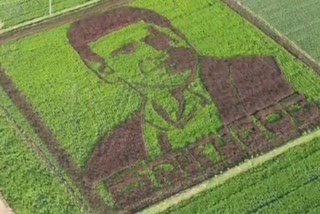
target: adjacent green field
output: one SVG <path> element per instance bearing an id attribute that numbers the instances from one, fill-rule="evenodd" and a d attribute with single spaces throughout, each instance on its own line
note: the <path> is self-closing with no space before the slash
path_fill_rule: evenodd
<path id="1" fill-rule="evenodd" d="M 72 49 L 66 36 L 71 24 L 68 24 L 0 46 L 0 63 L 21 91 L 29 100 L 59 141 L 78 165 L 84 166 L 101 137 L 110 132 L 141 108 L 140 96 L 127 86 L 106 84 L 99 80 L 83 63 L 77 53 Z M 186 0 L 178 5 L 175 0 L 138 0 L 131 5 L 151 9 L 165 16 L 172 21 L 173 25 L 182 31 L 200 55 L 227 58 L 241 56 L 270 55 L 275 56 L 282 68 L 286 77 L 296 91 L 306 95 L 309 100 L 320 103 L 320 77 L 274 42 L 218 0 L 204 0 L 200 1 Z M 316 213 L 319 186 L 318 177 L 320 173 L 317 168 L 319 164 L 320 140 L 289 152 L 283 156 L 231 181 L 226 184 L 199 197 L 187 207 L 182 207 L 176 212 L 205 213 L 209 211 L 220 213 L 267 211 L 270 207 L 278 213 L 290 206 L 291 210 L 309 209 Z M 80 213 L 68 192 L 52 176 L 41 161 L 23 142 L 9 124 L 3 115 L 0 119 L 1 128 L 0 149 L 0 162 L 1 166 L 0 179 L 0 190 L 18 213 Z M 183 147 L 201 135 L 216 131 L 222 124 L 214 104 L 213 104 L 183 131 L 169 130 L 170 139 L 177 149 Z M 1 14 L 1 7 L 0 16 L 7 27 L 34 17 L 28 13 L 17 20 Z M 58 10 L 85 2 L 81 1 L 59 1 L 54 9 Z M 176 107 L 174 101 L 167 98 L 164 92 L 155 93 L 149 95 L 161 98 L 175 111 Z M 105 50 L 106 41 L 102 40 L 93 48 L 100 54 Z M 126 44 L 120 37 L 115 37 L 108 42 Z M 42 10 L 39 2 L 39 10 L 35 15 L 41 16 L 47 12 L 47 8 Z M 160 154 L 153 147 L 151 152 L 155 157 Z M 133 28 L 126 33 L 132 34 L 139 33 Z M 208 152 L 216 159 L 214 152 L 208 148 Z M 304 196 L 303 200 L 296 201 L 297 196 Z M 200 84 L 195 83 L 195 89 L 201 89 Z M 155 134 L 147 131 L 149 138 Z M 146 57 L 151 53 L 146 50 Z M 189 97 L 188 102 L 194 101 Z"/>
<path id="2" fill-rule="evenodd" d="M 0 60 L 6 71 L 29 100 L 61 143 L 79 165 L 84 166 L 100 137 L 112 130 L 140 108 L 141 101 L 138 95 L 123 85 L 111 85 L 101 82 L 83 63 L 78 55 L 71 47 L 66 36 L 69 28 L 69 24 L 0 46 Z M 226 58 L 238 56 L 269 55 L 275 56 L 283 69 L 285 75 L 293 87 L 299 92 L 306 95 L 308 99 L 320 103 L 320 78 L 310 69 L 290 55 L 273 41 L 244 20 L 219 0 L 207 0 L 199 2 L 187 0 L 181 5 L 177 6 L 174 0 L 156 1 L 138 0 L 132 5 L 152 9 L 169 18 L 173 24 L 185 34 L 190 42 L 197 50 L 199 54 L 213 56 L 220 58 Z M 197 133 L 198 125 L 205 125 L 199 122 L 187 127 L 188 135 L 183 140 L 188 142 L 181 142 L 176 138 L 176 145 L 184 145 L 190 142 Z M 211 125 L 210 132 L 221 124 L 216 109 L 212 108 L 204 117 L 214 118 L 208 121 Z M 185 136 L 183 132 L 172 132 L 172 136 Z"/>
<path id="3" fill-rule="evenodd" d="M 4 26 L 6 28 L 20 23 L 26 21 L 36 18 L 44 16 L 49 15 L 49 0 L 0 0 L 0 21 Z M 93 0 L 52 0 L 52 12 L 56 12 L 72 7 L 92 1 Z"/>
<path id="4" fill-rule="evenodd" d="M 320 4 L 318 0 L 306 0 L 302 1 L 298 0 L 235 0 L 240 2 L 266 21 L 270 24 L 277 30 L 287 37 L 292 40 L 299 46 L 308 53 L 315 59 L 320 62 L 320 42 L 319 38 L 320 34 L 320 12 Z"/>
<path id="5" fill-rule="evenodd" d="M 230 180 L 224 184 L 201 194 L 189 200 L 183 202 L 179 205 L 170 209 L 167 213 L 193 213 L 266 213 L 316 213 L 319 211 L 320 187 L 320 139 L 318 138 L 310 142 L 292 149 L 273 160 L 266 163 L 248 172 Z"/>
<path id="6" fill-rule="evenodd" d="M 0 191 L 16 213 L 27 214 L 41 213 L 42 214 L 54 213 L 77 214 L 83 213 L 82 208 L 75 201 L 72 195 L 62 183 L 60 179 L 53 174 L 53 172 L 48 170 L 47 165 L 31 148 L 18 132 L 11 120 L 9 120 L 2 110 L 3 106 L 9 107 L 10 103 L 0 90 L 0 101 L 1 105 L 0 114 L 0 184 Z"/>

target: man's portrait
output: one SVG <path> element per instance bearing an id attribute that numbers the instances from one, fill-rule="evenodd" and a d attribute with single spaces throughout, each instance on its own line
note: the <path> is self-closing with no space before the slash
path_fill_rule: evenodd
<path id="1" fill-rule="evenodd" d="M 239 14 L 235 13 L 227 1 L 210 0 L 206 1 L 159 1 L 141 0 L 132 2 L 114 1 L 86 3 L 84 8 L 52 16 L 51 19 L 0 34 L 0 111 L 5 129 L 0 129 L 0 133 L 11 133 L 3 141 L 3 173 L 6 180 L 0 187 L 12 209 L 18 212 L 9 198 L 21 199 L 21 210 L 26 203 L 46 214 L 47 205 L 56 209 L 54 202 L 61 203 L 58 208 L 69 213 L 135 213 L 158 203 L 166 204 L 154 206 L 163 209 L 176 201 L 175 195 L 189 197 L 246 171 L 252 174 L 255 184 L 262 186 L 278 166 L 281 176 L 283 173 L 280 154 L 313 138 L 320 123 L 319 94 L 319 76 L 297 55 L 293 55 L 266 35 Z M 226 197 L 241 192 L 233 201 L 249 209 L 245 203 L 239 203 L 238 199 L 250 192 L 250 188 L 256 188 L 248 177 L 244 176 L 230 185 L 209 192 L 221 198 L 221 193 L 226 192 Z M 265 191 L 260 200 L 255 201 L 257 207 L 274 196 Z M 231 208 L 230 203 L 223 199 L 225 207 Z M 292 167 L 285 160 L 285 166 L 292 171 Z M 295 158 L 306 157 L 294 152 Z M 306 162 L 300 162 L 303 171 Z M 258 170 L 248 170 L 260 165 Z M 268 164 L 260 164 L 272 159 Z M 273 182 L 275 190 L 278 182 Z M 21 159 L 27 160 L 20 165 Z M 233 210 L 239 209 L 232 205 Z"/>
<path id="2" fill-rule="evenodd" d="M 13 122 L 25 120 L 21 127 L 17 123 L 15 127 L 23 135 L 37 155 L 45 160 L 54 174 L 81 204 L 96 213 L 133 213 L 191 187 L 233 169 L 244 162 L 271 151 L 315 128 L 320 123 L 320 111 L 312 95 L 318 88 L 307 89 L 302 87 L 299 81 L 304 79 L 293 75 L 301 75 L 309 69 L 301 70 L 300 63 L 239 18 L 226 27 L 220 24 L 226 22 L 218 3 L 199 3 L 199 8 L 205 8 L 205 16 L 199 9 L 191 8 L 198 13 L 189 12 L 196 21 L 192 22 L 188 12 L 177 16 L 174 8 L 169 12 L 152 6 L 148 9 L 131 6 L 96 8 L 98 13 L 84 13 L 80 10 L 65 20 L 61 17 L 51 23 L 43 23 L 37 27 L 26 28 L 21 33 L 13 32 L 13 39 L 21 40 L 10 43 L 10 37 L 5 45 L 0 47 L 0 53 L 9 57 L 1 57 L 0 74 L 0 85 L 5 95 L 0 98 L 9 103 L 4 105 L 5 115 L 17 115 Z M 13 108 L 6 112 L 6 107 L 12 103 L 17 107 L 18 115 Z M 248 29 L 243 35 L 238 32 L 240 28 Z M 193 0 L 179 5 L 194 5 Z M 211 18 L 202 22 L 206 16 Z M 167 3 L 161 3 L 165 9 Z M 38 48 L 33 44 L 41 44 Z M 233 29 L 236 25 L 241 27 Z"/>
<path id="3" fill-rule="evenodd" d="M 139 111 L 133 113 L 131 117 L 124 123 L 119 125 L 113 133 L 109 133 L 96 148 L 86 168 L 86 181 L 92 184 L 107 178 L 117 172 L 142 160 L 153 161 L 171 152 L 205 139 L 238 120 L 252 115 L 258 111 L 276 103 L 294 92 L 283 77 L 275 59 L 270 56 L 252 57 L 252 56 L 227 59 L 220 59 L 213 56 L 201 56 L 182 32 L 175 28 L 168 19 L 150 10 L 128 7 L 121 7 L 110 12 L 75 22 L 70 29 L 68 36 L 70 43 L 86 65 L 102 81 L 106 84 L 120 84 L 124 85 L 135 94 L 140 95 L 141 103 Z M 213 116 L 217 109 L 220 113 L 220 117 Z M 249 118 L 247 123 L 252 124 Z M 253 125 L 248 125 L 251 130 Z M 117 145 L 117 150 L 112 149 Z"/>
<path id="4" fill-rule="evenodd" d="M 122 84 L 141 97 L 141 106 L 140 111 L 135 113 L 125 124 L 119 124 L 121 133 L 116 134 L 119 130 L 115 131 L 116 137 L 106 139 L 105 145 L 98 145 L 107 150 L 111 142 L 118 143 L 120 134 L 130 146 L 125 146 L 124 150 L 129 149 L 136 157 L 126 160 L 132 163 L 139 159 L 156 159 L 173 148 L 180 148 L 195 141 L 203 136 L 208 135 L 220 126 L 218 118 L 216 122 L 209 119 L 210 111 L 215 111 L 215 107 L 209 94 L 202 83 L 200 75 L 201 65 L 201 58 L 182 33 L 172 26 L 167 19 L 151 11 L 133 8 L 121 8 L 105 15 L 96 17 L 92 19 L 78 22 L 73 25 L 68 36 L 72 45 L 82 58 L 85 64 L 106 84 Z M 173 132 L 191 136 L 187 132 L 197 131 L 199 120 L 207 116 L 208 121 L 201 124 L 204 128 L 202 133 L 192 133 L 192 138 L 186 139 L 174 139 Z M 100 32 L 95 31 L 92 24 L 101 21 Z M 99 173 L 112 174 L 114 169 L 108 169 Z M 116 154 L 118 161 L 121 154 Z M 99 160 L 92 159 L 92 163 Z M 130 151 L 123 151 L 124 154 Z M 216 123 L 218 127 L 214 127 Z M 109 151 L 113 153 L 117 151 Z"/>

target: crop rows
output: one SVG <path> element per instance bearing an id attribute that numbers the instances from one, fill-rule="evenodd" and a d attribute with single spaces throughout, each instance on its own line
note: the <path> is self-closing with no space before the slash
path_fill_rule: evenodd
<path id="1" fill-rule="evenodd" d="M 304 1 L 294 0 L 273 0 L 269 1 L 263 0 L 237 0 L 249 8 L 260 17 L 261 17 L 265 20 L 276 29 L 293 41 L 305 51 L 312 56 L 315 60 L 320 61 L 320 44 L 319 40 L 320 30 L 319 26 L 320 18 L 319 14 L 320 6 L 319 1 L 315 0 L 308 0 Z"/>
<path id="2" fill-rule="evenodd" d="M 63 184 L 61 179 L 56 176 L 55 170 L 48 168 L 48 162 L 40 157 L 34 148 L 36 145 L 26 141 L 24 135 L 28 135 L 28 139 L 33 141 L 32 133 L 28 128 L 17 111 L 1 89 L 0 92 L 0 136 L 0 169 L 0 190 L 15 212 L 28 214 L 37 213 L 72 213 L 76 214 L 83 213 L 82 207 L 79 206 L 72 194 L 66 187 L 66 183 Z M 22 133 L 20 129 L 22 125 L 26 132 Z M 10 116 L 11 114 L 15 114 L 13 119 Z M 15 124 L 19 120 L 19 125 Z"/>
<path id="3" fill-rule="evenodd" d="M 120 121 L 124 121 L 130 113 L 137 110 L 140 106 L 138 97 L 122 86 L 115 87 L 101 84 L 91 72 L 81 63 L 79 58 L 74 51 L 70 48 L 66 36 L 69 24 L 55 29 L 22 39 L 16 42 L 7 44 L 0 47 L 1 61 L 10 76 L 16 83 L 23 93 L 27 95 L 36 110 L 47 123 L 49 128 L 53 130 L 58 139 L 79 164 L 83 165 L 88 159 L 88 153 L 100 136 L 109 131 Z M 191 42 L 201 54 L 227 58 L 237 55 L 275 55 L 289 81 L 296 91 L 306 95 L 309 100 L 320 102 L 320 88 L 319 79 L 313 71 L 309 69 L 289 55 L 261 33 L 257 31 L 219 1 L 210 1 L 197 4 L 191 2 L 186 2 L 186 8 L 179 7 L 180 10 L 167 10 L 175 4 L 169 0 L 155 5 L 151 2 L 137 1 L 135 5 L 154 9 L 170 18 L 174 24 L 184 32 Z M 178 139 L 185 138 L 185 132 L 173 132 L 172 135 Z M 230 20 L 226 26 L 224 16 L 230 16 Z M 215 20 L 215 22 L 203 22 L 203 17 L 209 20 Z M 216 114 L 213 109 L 209 114 L 212 116 Z M 188 134 L 194 136 L 195 132 L 191 130 Z M 227 30 L 220 30 L 224 24 Z M 212 7 L 208 6 L 209 2 L 213 2 Z M 117 96 L 122 93 L 121 97 Z"/>
<path id="4" fill-rule="evenodd" d="M 290 150 L 277 158 L 262 165 L 246 173 L 228 181 L 224 184 L 218 187 L 197 196 L 188 201 L 183 202 L 165 213 L 263 213 L 286 213 L 290 210 L 290 213 L 304 213 L 308 211 L 316 212 L 319 207 L 320 170 L 319 169 L 320 160 L 319 156 L 320 152 L 320 139 L 316 139 L 308 143 Z"/>
<path id="5" fill-rule="evenodd" d="M 81 164 L 85 163 L 89 157 L 87 153 L 97 140 L 105 132 L 112 129 L 118 121 L 124 120 L 128 111 L 134 111 L 139 105 L 136 98 L 123 92 L 122 87 L 106 87 L 100 84 L 98 80 L 81 64 L 75 54 L 68 46 L 68 42 L 64 34 L 69 26 L 63 26 L 54 30 L 43 33 L 39 36 L 31 37 L 11 44 L 6 48 L 7 52 L 0 54 L 8 60 L 18 57 L 21 61 L 16 63 L 12 69 L 19 76 L 24 83 L 20 88 L 27 88 L 26 95 L 30 92 L 36 97 L 32 102 L 36 109 L 47 123 L 70 153 L 75 155 L 74 158 Z M 47 48 L 48 41 L 52 41 L 53 47 Z M 124 101 L 118 94 L 129 98 Z M 28 68 L 29 72 L 23 72 L 26 65 Z M 38 61 L 35 63 L 30 63 L 34 60 Z M 38 50 L 34 53 L 34 47 Z M 28 75 L 31 79 L 25 79 Z M 9 51 L 15 49 L 20 51 Z"/>
<path id="6" fill-rule="evenodd" d="M 0 46 L 0 84 L 24 116 L 41 140 L 41 144 L 66 173 L 97 214 L 104 213 L 111 208 L 115 210 L 132 212 L 181 190 L 234 166 L 247 158 L 261 154 L 286 142 L 319 122 L 320 80 L 316 73 L 289 54 L 268 37 L 256 29 L 219 0 L 206 0 L 199 2 L 185 0 L 183 4 L 177 5 L 175 0 L 137 0 L 128 7 L 123 7 L 72 23 L 68 23 Z M 243 109 L 230 114 L 222 111 L 232 109 L 237 100 L 233 89 L 238 89 Z M 249 81 L 259 96 L 253 106 L 247 85 Z M 296 194 L 300 186 L 288 193 L 284 185 L 270 201 L 285 194 Z M 274 173 L 271 184 L 282 180 L 283 174 Z M 251 183 L 254 191 L 268 192 L 266 188 Z M 242 199 L 250 196 L 247 190 L 239 191 Z M 225 205 L 225 199 L 221 199 L 221 203 L 217 201 L 217 207 Z M 220 93 L 219 85 L 224 85 L 224 93 Z M 251 205 L 243 203 L 244 209 Z M 252 72 L 260 73 L 255 77 Z"/>
<path id="7" fill-rule="evenodd" d="M 0 0 L 0 23 L 2 23 L 4 28 L 11 26 L 33 19 L 40 17 L 49 15 L 49 0 Z M 91 1 L 89 0 L 52 0 L 52 12 L 57 12 L 69 8 L 86 3 Z"/>

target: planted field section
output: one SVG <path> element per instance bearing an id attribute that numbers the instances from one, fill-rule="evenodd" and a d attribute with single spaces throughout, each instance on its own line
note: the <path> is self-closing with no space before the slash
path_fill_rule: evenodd
<path id="1" fill-rule="evenodd" d="M 233 167 L 246 159 L 266 152 L 300 135 L 305 131 L 316 127 L 320 121 L 320 79 L 315 73 L 245 21 L 219 0 L 198 1 L 186 0 L 183 5 L 176 5 L 174 0 L 158 1 L 140 0 L 129 6 L 125 6 L 83 18 L 61 26 L 4 44 L 0 48 L 0 85 L 19 109 L 48 150 L 78 187 L 96 213 L 106 213 L 111 210 L 131 213 Z"/>
<path id="2" fill-rule="evenodd" d="M 35 152 L 31 148 L 28 142 L 24 141 L 16 129 L 15 124 L 8 120 L 1 109 L 0 112 L 0 181 L 0 191 L 16 214 L 51 213 L 70 213 L 77 214 L 82 213 L 82 209 L 75 201 L 72 194 L 67 189 L 58 177 L 56 177 L 46 168 L 47 166 L 43 160 L 39 158 Z M 1 108 L 3 103 L 2 94 L 1 95 Z"/>
<path id="3" fill-rule="evenodd" d="M 0 31 L 1 29 L 1 24 L 3 28 L 5 28 L 33 19 L 49 15 L 49 0 L 0 0 Z M 56 12 L 76 6 L 82 4 L 92 1 L 93 0 L 52 0 L 52 12 Z"/>
<path id="4" fill-rule="evenodd" d="M 21 59 L 24 63 L 16 63 L 12 70 L 17 72 L 25 86 L 20 87 L 27 89 L 24 94 L 34 93 L 36 99 L 32 101 L 35 111 L 39 113 L 50 129 L 54 132 L 55 136 L 73 158 L 72 159 L 82 167 L 90 156 L 90 152 L 99 139 L 104 133 L 109 131 L 121 121 L 128 117 L 132 111 L 136 111 L 139 107 L 139 102 L 134 95 L 130 94 L 130 90 L 124 90 L 122 86 L 109 86 L 101 83 L 79 60 L 76 55 L 70 47 L 66 35 L 68 26 L 63 26 L 51 31 L 45 32 L 40 35 L 21 40 L 22 43 L 18 42 L 8 44 L 6 51 L 0 55 L 10 61 L 16 57 Z M 31 66 L 28 72 L 23 71 L 23 66 Z M 48 41 L 52 41 L 53 48 L 49 48 L 47 45 Z M 22 74 L 33 75 L 30 79 Z M 32 58 L 36 59 L 36 63 L 30 63 Z M 32 51 L 36 46 L 36 54 Z M 124 97 L 118 97 L 119 93 Z M 51 55 L 53 57 L 42 57 Z"/>
<path id="5" fill-rule="evenodd" d="M 228 181 L 224 184 L 216 188 L 214 188 L 178 205 L 165 213 L 188 213 L 192 214 L 199 213 L 257 213 L 310 213 L 318 213 L 320 204 L 320 172 L 319 168 L 320 160 L 320 139 L 317 139 L 298 147 L 292 149 L 277 158 L 262 165 L 248 172 Z"/>
<path id="6" fill-rule="evenodd" d="M 277 30 L 298 45 L 302 49 L 320 63 L 320 29 L 319 25 L 320 21 L 320 2 L 317 0 L 307 0 L 303 1 L 295 0 L 236 0 L 255 13 L 259 17 L 260 17 L 270 24 L 273 28 Z"/>

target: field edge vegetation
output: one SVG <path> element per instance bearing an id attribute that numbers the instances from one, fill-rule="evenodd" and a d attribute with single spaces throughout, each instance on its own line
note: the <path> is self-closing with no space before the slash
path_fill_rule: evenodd
<path id="1" fill-rule="evenodd" d="M 263 165 L 282 155 L 291 150 L 297 148 L 302 145 L 307 144 L 316 139 L 320 139 L 320 129 L 311 132 L 307 132 L 302 136 L 292 141 L 265 154 L 252 159 L 247 160 L 235 167 L 234 167 L 223 173 L 207 180 L 190 188 L 170 197 L 139 212 L 141 214 L 165 213 L 169 213 L 170 211 L 177 210 L 182 206 L 183 206 L 192 200 L 192 198 L 197 198 L 204 194 L 208 191 L 212 191 L 215 188 L 222 185 L 227 181 L 232 182 L 232 179 L 242 174 L 250 173 L 250 170 L 261 167 Z"/>

